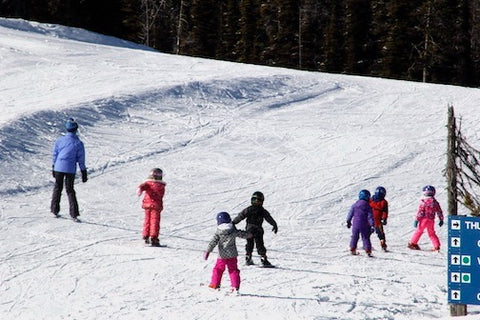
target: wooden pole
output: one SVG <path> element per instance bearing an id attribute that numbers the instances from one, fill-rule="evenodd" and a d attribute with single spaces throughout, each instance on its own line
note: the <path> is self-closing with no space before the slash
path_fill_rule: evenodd
<path id="1" fill-rule="evenodd" d="M 457 151 L 456 147 L 457 143 L 456 134 L 456 125 L 453 106 L 448 106 L 448 120 L 447 127 L 448 131 L 447 152 L 447 171 L 446 169 L 447 182 L 448 213 L 448 215 L 457 215 L 458 206 L 457 201 L 457 174 L 456 159 Z M 467 305 L 459 304 L 450 304 L 450 316 L 463 316 L 467 315 Z"/>

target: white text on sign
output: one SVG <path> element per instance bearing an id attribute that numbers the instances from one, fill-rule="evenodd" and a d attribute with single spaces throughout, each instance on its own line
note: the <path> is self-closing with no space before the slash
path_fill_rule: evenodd
<path id="1" fill-rule="evenodd" d="M 470 230 L 480 230 L 480 222 L 476 221 L 465 221 L 466 228 Z"/>

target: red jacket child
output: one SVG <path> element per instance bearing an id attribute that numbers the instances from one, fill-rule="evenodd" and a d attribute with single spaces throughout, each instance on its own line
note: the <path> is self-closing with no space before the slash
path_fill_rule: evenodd
<path id="1" fill-rule="evenodd" d="M 142 234 L 143 238 L 147 244 L 151 242 L 151 246 L 160 246 L 159 238 L 160 222 L 160 215 L 163 208 L 163 198 L 164 196 L 166 183 L 162 180 L 163 174 L 162 170 L 158 168 L 153 168 L 147 180 L 138 187 L 137 194 L 139 197 L 144 191 L 145 193 L 142 203 L 142 207 L 145 211 L 145 214 Z"/>
<path id="2" fill-rule="evenodd" d="M 375 230 L 379 238 L 382 249 L 386 251 L 387 247 L 385 234 L 383 226 L 387 224 L 388 212 L 388 203 L 385 199 L 386 193 L 386 189 L 380 185 L 376 190 L 374 196 L 370 200 L 370 205 L 372 209 L 374 222 Z"/>

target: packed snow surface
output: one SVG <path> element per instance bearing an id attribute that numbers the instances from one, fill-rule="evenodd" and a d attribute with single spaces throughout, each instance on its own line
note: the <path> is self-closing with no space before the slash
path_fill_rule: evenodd
<path id="1" fill-rule="evenodd" d="M 441 253 L 430 252 L 431 242 L 425 233 L 419 244 L 423 251 L 410 251 L 406 246 L 414 230 L 413 221 L 424 184 L 433 184 L 444 213 L 448 216 L 444 170 L 446 162 L 446 118 L 448 105 L 454 106 L 466 138 L 478 147 L 479 89 L 272 68 L 159 53 L 131 43 L 73 28 L 12 19 L 0 19 L 0 269 L 0 318 L 5 319 L 427 319 L 450 318 L 447 297 L 447 226 L 435 227 L 442 243 Z M 278 223 L 279 231 L 274 235 L 269 224 L 264 223 L 269 260 L 278 267 L 274 270 L 244 265 L 244 240 L 237 239 L 242 283 L 239 296 L 228 295 L 229 275 L 225 273 L 219 293 L 207 288 L 216 256 L 215 251 L 206 262 L 201 256 L 216 229 L 215 214 L 226 210 L 233 217 L 249 204 L 251 194 L 260 189 L 266 196 L 264 205 Z M 80 125 L 79 134 L 86 147 L 89 181 L 75 184 L 83 223 L 74 223 L 69 219 L 67 197 L 62 196 L 62 219 L 53 218 L 49 207 L 53 185 L 51 152 L 54 140 L 63 133 L 66 117 L 74 117 Z M 382 252 L 375 234 L 371 237 L 374 248 L 373 259 L 363 254 L 349 255 L 350 230 L 345 227 L 346 214 L 363 188 L 373 191 L 379 185 L 386 187 L 390 210 L 386 233 L 389 252 Z M 163 168 L 167 185 L 161 222 L 160 240 L 167 248 L 145 247 L 141 238 L 143 211 L 135 190 L 153 167 Z M 480 306 L 469 306 L 467 320 L 480 318 Z"/>

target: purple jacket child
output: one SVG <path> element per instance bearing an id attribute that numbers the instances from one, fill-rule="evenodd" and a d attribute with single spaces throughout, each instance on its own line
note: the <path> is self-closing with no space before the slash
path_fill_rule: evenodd
<path id="1" fill-rule="evenodd" d="M 370 194 L 369 190 L 361 190 L 359 193 L 359 200 L 354 203 L 351 207 L 347 216 L 346 222 L 348 228 L 352 227 L 352 218 L 353 222 L 352 234 L 350 244 L 350 250 L 353 255 L 359 254 L 356 249 L 360 234 L 362 237 L 363 247 L 367 255 L 371 256 L 371 250 L 372 248 L 370 240 L 370 236 L 372 232 L 374 225 L 373 215 L 372 210 L 369 204 Z"/>

